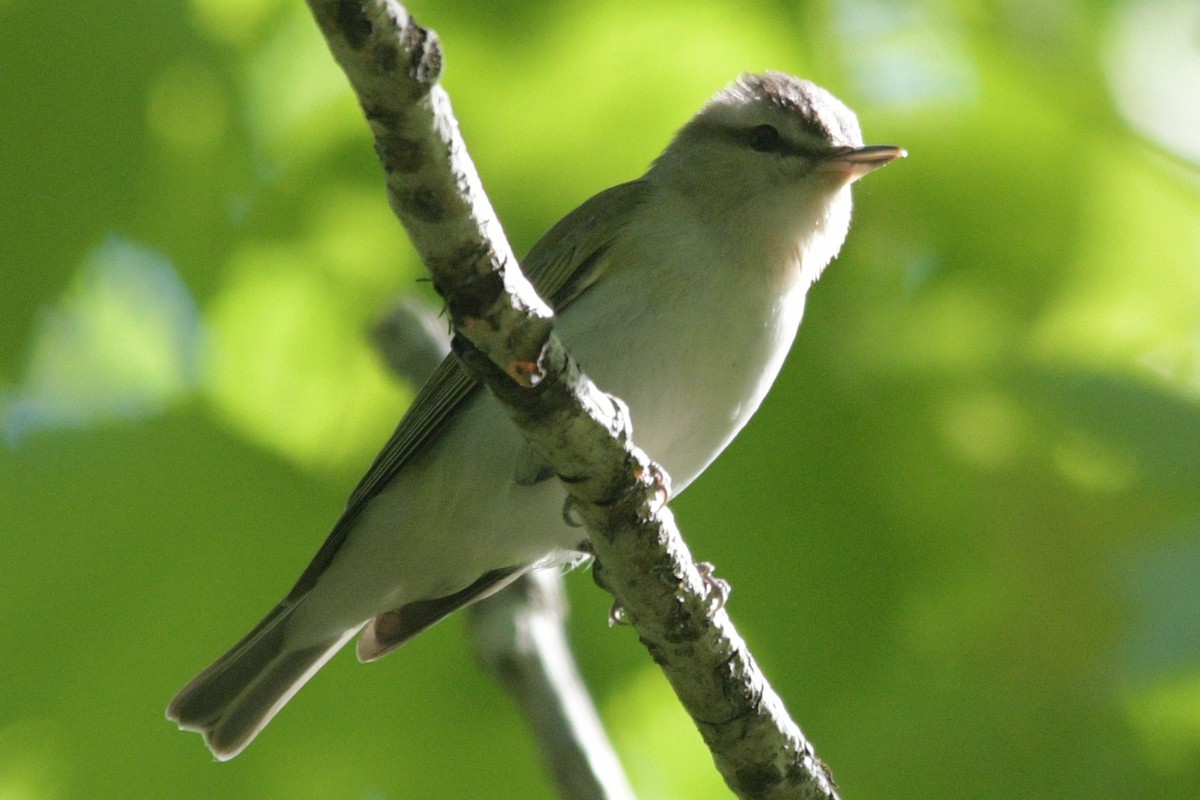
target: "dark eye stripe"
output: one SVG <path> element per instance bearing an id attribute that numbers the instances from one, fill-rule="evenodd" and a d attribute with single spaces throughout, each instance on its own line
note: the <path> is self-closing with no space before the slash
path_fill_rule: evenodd
<path id="1" fill-rule="evenodd" d="M 747 136 L 750 147 L 758 152 L 781 152 L 784 144 L 783 140 L 777 129 L 773 126 L 764 124 L 750 129 Z"/>
<path id="2" fill-rule="evenodd" d="M 695 138 L 720 138 L 734 144 L 764 153 L 773 153 L 781 156 L 814 159 L 820 157 L 830 149 L 830 145 L 817 142 L 799 143 L 788 141 L 774 125 L 763 124 L 747 128 L 737 128 L 715 123 L 710 120 L 698 120 L 685 127 L 682 135 Z"/>
<path id="3" fill-rule="evenodd" d="M 779 154 L 784 156 L 812 158 L 818 156 L 822 151 L 821 149 L 790 142 L 773 126 L 768 124 L 763 124 L 740 132 L 740 137 L 745 145 L 758 152 Z"/>

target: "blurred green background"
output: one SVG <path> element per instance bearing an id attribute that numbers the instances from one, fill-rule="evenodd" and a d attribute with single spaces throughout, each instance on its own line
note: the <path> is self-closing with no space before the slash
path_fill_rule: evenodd
<path id="1" fill-rule="evenodd" d="M 1195 798 L 1200 784 L 1200 11 L 1194 2 L 747 1 L 420 3 L 411 9 L 444 37 L 447 86 L 490 194 L 520 253 L 558 217 L 599 189 L 636 176 L 705 99 L 741 71 L 779 68 L 822 82 L 858 111 L 868 142 L 904 144 L 912 155 L 856 187 L 856 224 L 842 255 L 814 289 L 798 343 L 760 414 L 711 471 L 673 506 L 694 552 L 734 585 L 729 611 L 848 798 Z M 305 8 L 295 0 L 115 0 L 67 5 L 0 1 L 0 641 L 0 798 L 344 798 L 549 797 L 552 792 L 511 703 L 474 665 L 461 618 L 443 624 L 384 662 L 362 668 L 346 652 L 325 668 L 245 754 L 225 765 L 162 718 L 170 696 L 254 623 L 292 585 L 413 392 L 388 378 L 365 337 L 376 314 L 400 292 L 428 292 L 420 267 L 387 208 L 368 130 Z M 578 658 L 642 798 L 728 798 L 695 734 L 630 630 L 607 628 L 608 599 L 583 571 L 568 577 Z"/>

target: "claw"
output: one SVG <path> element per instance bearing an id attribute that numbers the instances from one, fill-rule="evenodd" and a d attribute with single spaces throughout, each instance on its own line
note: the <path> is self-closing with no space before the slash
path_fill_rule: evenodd
<path id="1" fill-rule="evenodd" d="M 732 590 L 729 582 L 715 576 L 715 566 L 709 562 L 700 562 L 695 565 L 706 588 L 705 592 L 707 603 L 706 614 L 710 619 L 725 607 Z"/>
<path id="2" fill-rule="evenodd" d="M 651 485 L 653 492 L 653 513 L 658 514 L 667 504 L 671 496 L 670 478 L 663 468 L 656 462 L 650 462 L 649 468 Z"/>
<path id="3" fill-rule="evenodd" d="M 626 626 L 632 624 L 628 618 L 625 610 L 619 601 L 615 600 L 610 608 L 608 620 L 610 627 L 619 626 Z"/>

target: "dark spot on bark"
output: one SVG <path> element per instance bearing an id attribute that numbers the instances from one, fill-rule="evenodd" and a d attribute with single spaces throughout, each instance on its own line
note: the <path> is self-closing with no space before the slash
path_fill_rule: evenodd
<path id="1" fill-rule="evenodd" d="M 470 340 L 460 334 L 455 333 L 451 339 L 451 350 L 471 371 L 481 372 L 489 370 L 500 371 Z"/>
<path id="2" fill-rule="evenodd" d="M 737 784 L 740 790 L 737 794 L 753 796 L 764 795 L 779 783 L 781 777 L 777 768 L 771 764 L 749 765 L 736 771 Z"/>
<path id="3" fill-rule="evenodd" d="M 385 134 L 378 137 L 376 143 L 377 153 L 385 170 L 389 174 L 399 173 L 404 174 L 411 174 L 420 169 L 426 160 L 425 151 L 420 141 L 410 139 L 394 134 Z"/>
<path id="4" fill-rule="evenodd" d="M 364 104 L 363 109 L 365 115 L 369 121 L 387 129 L 393 129 L 399 125 L 401 118 L 401 114 L 393 109 L 381 106 L 365 106 Z"/>
<path id="5" fill-rule="evenodd" d="M 491 308 L 504 288 L 503 275 L 498 271 L 491 271 L 474 276 L 468 281 L 458 286 L 450 293 L 454 298 L 448 303 L 453 319 L 474 318 L 480 317 Z"/>
<path id="6" fill-rule="evenodd" d="M 443 60 L 440 43 L 436 36 L 432 34 L 425 53 L 425 57 L 415 66 L 417 70 L 416 77 L 423 82 L 431 83 L 437 80 L 443 68 Z"/>
<path id="7" fill-rule="evenodd" d="M 375 49 L 375 59 L 377 66 L 382 73 L 390 73 L 395 70 L 400 59 L 400 54 L 395 45 L 390 42 L 381 42 Z"/>
<path id="8" fill-rule="evenodd" d="M 424 189 L 419 189 L 399 197 L 400 204 L 404 212 L 426 223 L 437 223 L 443 220 L 445 213 L 442 204 L 434 193 Z"/>
<path id="9" fill-rule="evenodd" d="M 362 3 L 358 0 L 339 0 L 336 5 L 335 16 L 337 26 L 352 49 L 359 50 L 366 44 L 372 32 L 372 25 L 366 14 Z"/>
<path id="10" fill-rule="evenodd" d="M 805 786 L 822 777 L 828 782 L 829 786 L 836 790 L 838 785 L 827 765 L 821 760 L 815 757 L 816 763 L 815 775 L 811 774 L 798 763 L 794 761 L 790 763 L 785 774 L 785 780 L 787 785 L 795 787 Z"/>
<path id="11" fill-rule="evenodd" d="M 700 631 L 708 620 L 702 620 L 697 624 L 696 616 L 689 611 L 684 604 L 680 603 L 673 607 L 668 617 L 668 623 L 664 631 L 664 639 L 674 645 L 683 646 L 693 645 L 700 637 Z"/>
<path id="12" fill-rule="evenodd" d="M 410 56 L 410 69 L 413 79 L 422 85 L 430 86 L 437 81 L 442 69 L 442 57 L 439 40 L 436 33 L 416 24 L 410 16 L 403 32 L 402 47 Z"/>

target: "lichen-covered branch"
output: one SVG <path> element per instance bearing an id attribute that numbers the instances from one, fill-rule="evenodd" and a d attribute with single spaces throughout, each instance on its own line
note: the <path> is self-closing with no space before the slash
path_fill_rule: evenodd
<path id="1" fill-rule="evenodd" d="M 435 35 L 417 25 L 401 4 L 387 0 L 308 0 L 314 16 L 356 92 L 374 134 L 391 202 L 446 301 L 456 333 L 455 346 L 468 369 L 496 395 L 537 451 L 566 482 L 575 510 L 587 525 L 597 560 L 597 580 L 612 592 L 700 730 L 726 783 L 742 798 L 836 798 L 833 781 L 771 689 L 712 592 L 713 583 L 696 568 L 666 505 L 670 485 L 664 473 L 633 445 L 624 404 L 600 391 L 584 376 L 553 333 L 551 311 L 522 276 L 459 135 L 447 95 L 437 82 L 443 56 Z"/>

